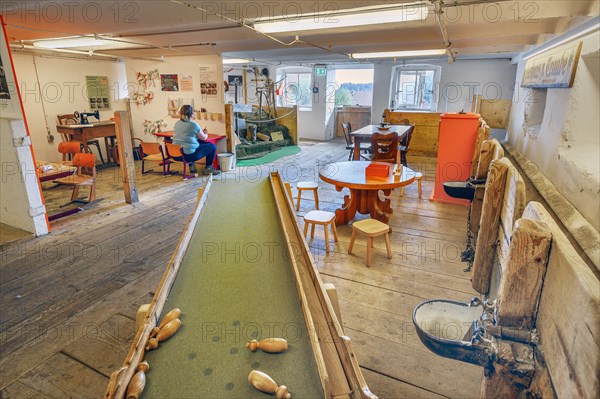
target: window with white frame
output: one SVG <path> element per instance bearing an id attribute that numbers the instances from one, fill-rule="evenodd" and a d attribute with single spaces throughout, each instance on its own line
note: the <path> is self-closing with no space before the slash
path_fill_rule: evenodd
<path id="1" fill-rule="evenodd" d="M 312 109 L 312 72 L 291 72 L 283 71 L 277 78 L 278 83 L 276 88 L 277 94 L 277 106 L 288 107 L 298 105 L 300 110 L 308 110 Z"/>
<path id="2" fill-rule="evenodd" d="M 438 104 L 434 89 L 438 87 L 441 73 L 441 67 L 430 65 L 408 65 L 395 67 L 392 76 L 390 103 L 391 108 L 395 110 L 436 112 Z"/>

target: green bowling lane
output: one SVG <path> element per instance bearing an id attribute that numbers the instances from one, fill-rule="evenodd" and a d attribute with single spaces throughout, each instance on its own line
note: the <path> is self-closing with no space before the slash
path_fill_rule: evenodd
<path id="1" fill-rule="evenodd" d="M 287 385 L 293 398 L 320 398 L 324 396 L 307 331 L 269 179 L 253 182 L 221 181 L 215 178 L 177 277 L 162 314 L 178 306 L 182 312 L 182 327 L 172 338 L 160 344 L 158 349 L 147 353 L 146 358 L 150 366 L 143 398 L 273 398 L 248 384 L 247 377 L 251 370 L 256 369 L 268 373 L 279 385 Z M 282 354 L 270 354 L 259 351 L 253 353 L 244 346 L 251 338 L 262 339 L 272 336 L 287 338 L 290 348 Z"/>

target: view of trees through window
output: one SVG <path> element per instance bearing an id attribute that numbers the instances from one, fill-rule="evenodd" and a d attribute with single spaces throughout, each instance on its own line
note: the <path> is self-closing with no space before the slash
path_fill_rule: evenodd
<path id="1" fill-rule="evenodd" d="M 392 105 L 394 109 L 409 110 L 434 110 L 436 107 L 434 96 L 434 90 L 436 71 L 434 68 L 424 68 L 400 68 L 396 70 L 395 88 Z"/>
<path id="2" fill-rule="evenodd" d="M 301 108 L 312 108 L 312 99 L 311 80 L 312 74 L 308 72 L 295 72 L 291 73 L 285 72 L 284 79 L 280 84 L 279 89 L 281 95 L 277 96 L 279 106 L 289 107 L 297 105 Z"/>
<path id="3" fill-rule="evenodd" d="M 373 97 L 373 69 L 336 69 L 335 80 L 336 87 L 335 98 L 335 106 L 351 105 L 371 106 Z"/>

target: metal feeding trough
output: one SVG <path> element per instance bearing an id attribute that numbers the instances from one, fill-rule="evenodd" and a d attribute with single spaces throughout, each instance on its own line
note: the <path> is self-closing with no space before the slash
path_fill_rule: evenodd
<path id="1" fill-rule="evenodd" d="M 488 368 L 491 364 L 494 350 L 490 341 L 483 338 L 483 324 L 482 320 L 485 308 L 479 300 L 475 298 L 470 304 L 466 303 L 442 299 L 433 299 L 421 303 L 413 310 L 413 321 L 419 338 L 428 349 L 441 356 Z"/>

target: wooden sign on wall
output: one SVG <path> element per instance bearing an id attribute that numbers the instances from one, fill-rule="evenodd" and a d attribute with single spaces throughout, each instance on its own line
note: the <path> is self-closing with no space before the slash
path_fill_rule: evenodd
<path id="1" fill-rule="evenodd" d="M 572 87 L 582 46 L 582 42 L 574 42 L 549 50 L 526 60 L 525 69 L 522 80 L 521 87 L 538 88 L 567 88 Z"/>

